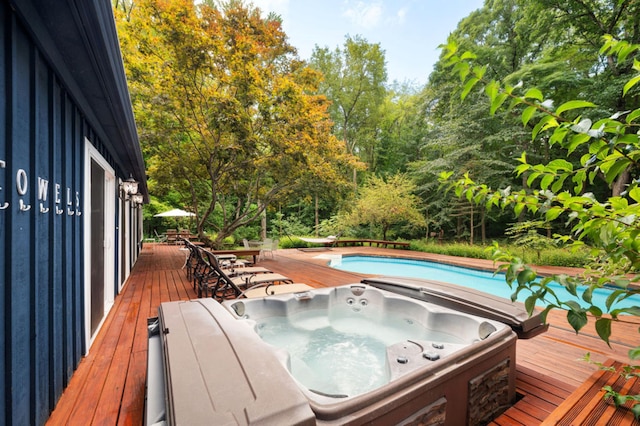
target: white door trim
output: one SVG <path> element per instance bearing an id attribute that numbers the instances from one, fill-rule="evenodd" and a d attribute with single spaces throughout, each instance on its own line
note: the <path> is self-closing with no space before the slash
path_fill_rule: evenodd
<path id="1" fill-rule="evenodd" d="M 85 140 L 84 183 L 85 181 L 84 206 L 84 277 L 84 288 L 85 292 L 84 303 L 85 308 L 84 319 L 86 349 L 87 353 L 102 324 L 96 329 L 95 334 L 91 336 L 91 213 L 91 160 L 95 161 L 105 171 L 104 229 L 105 235 L 104 246 L 104 262 L 105 284 L 104 295 L 105 301 L 103 321 L 113 305 L 115 288 L 115 248 L 114 239 L 116 234 L 115 223 L 115 196 L 116 192 L 115 183 L 115 171 L 86 137 Z"/>

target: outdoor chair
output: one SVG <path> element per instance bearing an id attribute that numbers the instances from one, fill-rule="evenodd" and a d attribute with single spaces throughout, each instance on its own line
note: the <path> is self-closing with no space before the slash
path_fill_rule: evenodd
<path id="1" fill-rule="evenodd" d="M 219 267 L 225 271 L 230 277 L 233 277 L 245 274 L 266 273 L 273 272 L 263 267 L 255 266 L 247 266 L 247 261 L 243 259 L 239 259 L 234 255 L 226 254 L 220 255 L 213 253 L 217 261 Z"/>
<path id="2" fill-rule="evenodd" d="M 195 267 L 192 274 L 194 290 L 197 292 L 198 297 L 208 297 L 210 294 L 213 295 L 220 279 L 220 275 L 216 269 L 214 268 L 215 262 L 211 262 L 208 255 L 210 253 L 196 246 L 195 254 L 196 258 Z"/>
<path id="3" fill-rule="evenodd" d="M 214 253 L 219 263 L 220 267 L 227 270 L 231 269 L 231 270 L 248 266 L 253 264 L 252 262 L 246 259 L 242 259 L 238 258 L 235 254 L 220 254 Z"/>
<path id="4" fill-rule="evenodd" d="M 266 254 L 270 254 L 271 258 L 273 259 L 275 255 L 275 252 L 278 250 L 279 246 L 279 239 L 271 240 L 273 239 L 265 239 L 260 251 L 260 258 L 263 259 L 266 257 Z"/>
<path id="5" fill-rule="evenodd" d="M 270 238 L 265 238 L 262 242 L 260 246 L 260 250 L 259 257 L 260 259 L 264 259 L 266 253 L 271 251 L 272 249 L 273 240 Z"/>
<path id="6" fill-rule="evenodd" d="M 264 285 L 280 283 L 294 283 L 291 279 L 280 274 L 273 273 L 246 274 L 239 276 L 231 277 L 220 267 L 214 254 L 208 251 L 202 250 L 202 254 L 205 256 L 207 261 L 217 276 L 211 296 L 220 301 L 229 298 L 236 298 L 241 296 L 243 292 L 257 285 Z"/>
<path id="7" fill-rule="evenodd" d="M 313 238 L 299 237 L 300 240 L 313 244 L 321 244 L 327 247 L 334 247 L 339 240 L 342 233 L 341 231 L 340 233 L 322 238 Z"/>
<path id="8" fill-rule="evenodd" d="M 159 242 L 163 243 L 167 241 L 167 239 L 166 235 L 160 235 L 158 234 L 156 229 L 154 229 L 154 231 L 155 237 L 157 242 Z"/>
<path id="9" fill-rule="evenodd" d="M 178 233 L 176 229 L 167 229 L 165 233 L 166 235 L 166 242 L 169 244 L 173 244 L 177 243 Z"/>
<path id="10" fill-rule="evenodd" d="M 241 276 L 248 274 L 271 273 L 273 272 L 266 268 L 258 266 L 246 266 L 242 265 L 239 267 L 232 265 L 226 268 L 222 268 L 227 274 L 230 278 Z"/>
<path id="11" fill-rule="evenodd" d="M 198 247 L 187 240 L 181 240 L 184 242 L 185 246 L 189 251 L 189 253 L 186 259 L 185 264 L 183 267 L 186 271 L 187 278 L 190 280 L 193 278 L 193 273 L 197 266 L 198 261 L 198 257 L 197 252 L 199 249 Z M 195 284 L 194 287 L 195 290 Z"/>

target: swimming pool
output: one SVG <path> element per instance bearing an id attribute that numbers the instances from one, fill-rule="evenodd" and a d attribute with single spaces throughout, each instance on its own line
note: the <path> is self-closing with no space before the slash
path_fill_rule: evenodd
<path id="1" fill-rule="evenodd" d="M 494 274 L 490 272 L 420 260 L 397 258 L 390 258 L 370 256 L 347 256 L 340 258 L 332 258 L 328 265 L 339 270 L 369 274 L 429 279 L 446 282 L 471 288 L 504 298 L 510 299 L 513 291 L 506 283 L 504 274 Z M 605 301 L 611 292 L 606 289 L 596 289 L 593 293 L 593 304 L 605 311 Z M 575 300 L 561 284 L 550 283 L 549 287 L 553 289 L 561 300 Z M 636 295 L 614 305 L 618 308 L 636 306 L 640 306 L 640 296 Z M 526 290 L 518 295 L 518 301 L 523 302 L 529 294 Z M 578 302 L 585 306 L 589 306 L 579 298 Z"/>

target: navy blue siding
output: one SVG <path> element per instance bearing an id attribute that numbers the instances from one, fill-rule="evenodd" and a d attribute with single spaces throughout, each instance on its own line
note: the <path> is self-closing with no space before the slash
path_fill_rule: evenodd
<path id="1" fill-rule="evenodd" d="M 61 82 L 55 71 L 7 5 L 3 3 L 0 8 L 0 159 L 6 166 L 0 168 L 0 208 L 8 201 L 10 207 L 0 211 L 0 271 L 0 315 L 4 320 L 0 329 L 0 370 L 5 372 L 0 380 L 0 424 L 44 424 L 70 379 L 86 349 L 84 338 L 84 268 L 83 216 L 84 186 L 84 168 L 85 136 L 92 142 L 111 164 L 115 164 L 75 101 Z M 47 191 L 40 192 L 41 180 L 48 182 Z M 56 185 L 59 185 L 60 203 L 56 203 Z M 77 193 L 81 206 L 76 206 Z"/>
<path id="2" fill-rule="evenodd" d="M 55 400 L 57 396 L 61 395 L 66 382 L 63 373 L 63 343 L 62 339 L 63 317 L 63 260 L 65 254 L 60 244 L 63 240 L 62 223 L 55 212 L 56 207 L 53 203 L 55 195 L 51 194 L 50 210 L 54 212 L 50 216 L 49 266 L 51 279 L 51 322 L 49 326 L 49 331 L 52 347 L 50 358 L 50 374 L 52 395 L 51 399 Z M 62 181 L 61 165 L 63 160 L 61 132 L 62 114 L 61 89 L 55 78 L 51 83 L 50 97 L 51 112 L 51 146 L 50 158 L 51 170 L 51 184 Z"/>
<path id="3" fill-rule="evenodd" d="M 33 276 L 32 266 L 33 262 L 30 251 L 32 237 L 31 220 L 33 212 L 19 210 L 32 204 L 27 196 L 31 191 L 21 196 L 17 191 L 18 185 L 25 186 L 25 174 L 20 174 L 19 170 L 24 170 L 27 177 L 32 175 L 30 168 L 30 132 L 31 126 L 30 95 L 31 47 L 22 28 L 14 22 L 11 49 L 12 61 L 10 65 L 12 89 L 8 102 L 7 120 L 9 129 L 8 164 L 7 170 L 11 172 L 11 184 L 6 187 L 6 195 L 10 195 L 10 208 L 4 211 L 8 216 L 8 230 L 11 234 L 10 244 L 7 248 L 10 254 L 7 258 L 9 271 L 7 285 L 10 314 L 6 316 L 9 332 L 8 359 L 11 374 L 6 376 L 10 383 L 10 392 L 8 399 L 12 407 L 11 424 L 30 424 L 30 384 L 33 380 L 33 371 L 30 365 L 31 341 L 31 283 Z"/>
<path id="4" fill-rule="evenodd" d="M 7 32 L 10 31 L 10 26 L 4 25 L 0 29 L 0 44 L 3 54 L 0 58 L 0 160 L 6 161 L 7 156 L 6 131 L 6 113 L 7 109 L 6 100 L 7 74 L 5 69 L 8 39 Z M 0 318 L 8 318 L 5 307 L 7 304 L 7 295 L 8 287 L 6 281 L 6 262 L 0 262 Z M 4 320 L 0 328 L 0 371 L 8 372 L 7 355 L 4 343 L 7 339 L 8 324 Z M 3 230 L 7 229 L 6 215 L 0 211 L 0 229 L 2 232 L 0 235 L 0 259 L 5 259 L 8 257 L 5 249 L 9 241 L 9 234 Z M 0 163 L 0 208 L 4 208 L 4 203 L 7 202 L 6 195 L 3 189 L 7 188 L 8 180 L 5 173 L 6 169 Z M 8 401 L 6 393 L 7 385 L 4 375 L 1 383 L 0 381 L 0 401 Z M 0 422 L 8 417 L 6 403 L 0 403 Z M 5 11 L 5 7 L 0 7 L 0 22 L 5 24 L 7 20 Z"/>
<path id="5" fill-rule="evenodd" d="M 34 360 L 34 365 L 33 369 L 35 376 L 41 378 L 35 382 L 31 397 L 32 405 L 31 409 L 35 416 L 34 423 L 39 424 L 43 423 L 50 404 L 49 391 L 51 385 L 49 365 L 51 342 L 51 337 L 49 332 L 51 279 L 47 260 L 50 252 L 49 239 L 50 225 L 52 214 L 33 214 L 35 241 L 33 257 L 35 261 L 35 275 L 36 279 L 32 281 L 33 287 L 33 316 L 32 321 L 35 326 L 35 338 L 32 347 L 32 356 Z M 38 171 L 39 178 L 51 182 L 50 157 L 50 105 L 49 101 L 50 91 L 50 75 L 48 67 L 40 54 L 36 54 L 35 62 L 33 102 L 35 111 L 33 169 Z M 32 208 L 38 211 L 45 210 L 50 207 L 45 201 L 36 201 Z M 36 198 L 40 189 L 39 181 L 33 182 Z"/>

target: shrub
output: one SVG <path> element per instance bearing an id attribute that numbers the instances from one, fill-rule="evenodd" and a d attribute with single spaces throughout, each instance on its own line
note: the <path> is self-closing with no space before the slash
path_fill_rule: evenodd
<path id="1" fill-rule="evenodd" d="M 525 262 L 541 265 L 552 266 L 575 267 L 584 267 L 590 262 L 588 248 L 578 251 L 556 248 L 548 248 L 540 250 L 528 249 L 518 246 L 504 244 L 500 244 L 505 250 L 512 249 L 523 253 Z M 412 250 L 437 254 L 482 259 L 492 260 L 491 246 L 477 245 L 472 245 L 461 243 L 446 243 L 442 244 L 436 243 L 430 240 L 416 240 L 410 242 L 410 249 Z"/>

